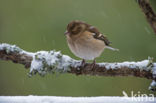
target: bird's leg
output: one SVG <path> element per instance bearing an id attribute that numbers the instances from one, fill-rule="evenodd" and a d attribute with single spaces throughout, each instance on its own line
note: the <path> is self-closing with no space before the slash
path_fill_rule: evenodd
<path id="1" fill-rule="evenodd" d="M 84 69 L 85 65 L 86 64 L 85 59 L 82 59 L 80 66 L 78 66 L 76 73 L 77 75 L 81 74 L 82 70 Z"/>
<path id="2" fill-rule="evenodd" d="M 81 67 L 84 67 L 86 63 L 84 58 L 81 63 Z"/>
<path id="3" fill-rule="evenodd" d="M 94 59 L 92 64 L 91 65 L 91 69 L 93 70 L 96 64 L 96 60 Z"/>

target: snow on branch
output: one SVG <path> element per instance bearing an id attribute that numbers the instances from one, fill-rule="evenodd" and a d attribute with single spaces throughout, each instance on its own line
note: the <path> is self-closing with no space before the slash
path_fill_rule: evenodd
<path id="1" fill-rule="evenodd" d="M 0 96 L 0 103 L 155 103 L 156 99 L 156 97 L 112 97 L 108 96 L 104 97 L 105 96 L 97 97 L 62 97 L 56 96 L 58 97 L 54 96 Z"/>
<path id="2" fill-rule="evenodd" d="M 86 75 L 105 76 L 132 76 L 150 79 L 154 81 L 150 85 L 149 89 L 154 90 L 156 90 L 156 81 L 155 83 L 156 77 L 156 63 L 154 63 L 152 58 L 149 58 L 146 60 L 141 61 L 137 62 L 132 62 L 112 63 L 97 63 L 92 69 L 92 64 L 88 63 L 85 64 L 83 68 L 79 65 L 81 65 L 81 61 L 73 59 L 70 57 L 66 55 L 64 55 L 59 52 L 53 50 L 51 51 L 39 51 L 35 53 L 33 53 L 25 51 L 14 45 L 12 45 L 3 43 L 1 44 L 0 45 L 0 59 L 3 60 L 10 60 L 14 62 L 15 63 L 23 64 L 25 67 L 26 68 L 30 68 L 29 76 L 31 76 L 37 74 L 43 76 L 48 73 L 70 73 L 78 75 Z"/>

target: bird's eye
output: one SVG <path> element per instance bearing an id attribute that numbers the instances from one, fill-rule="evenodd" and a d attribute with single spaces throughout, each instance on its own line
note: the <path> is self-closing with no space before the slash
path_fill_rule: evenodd
<path id="1" fill-rule="evenodd" d="M 74 23 L 71 27 L 71 30 L 75 29 L 76 25 Z"/>
<path id="2" fill-rule="evenodd" d="M 81 27 L 79 26 L 77 27 L 75 27 L 72 31 L 73 34 L 77 34 L 81 32 Z"/>

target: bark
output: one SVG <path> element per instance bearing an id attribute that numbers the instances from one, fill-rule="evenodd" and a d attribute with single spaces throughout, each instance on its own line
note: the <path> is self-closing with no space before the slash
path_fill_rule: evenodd
<path id="1" fill-rule="evenodd" d="M 149 0 L 137 0 L 140 7 L 145 15 L 146 18 L 148 22 L 152 28 L 156 35 L 156 14 L 155 14 L 153 9 L 152 8 L 152 7 L 149 2 Z"/>
<path id="2" fill-rule="evenodd" d="M 21 64 L 25 66 L 25 68 L 30 68 L 30 72 L 29 74 L 30 76 L 34 75 L 38 73 L 39 75 L 43 76 L 48 73 L 57 73 L 55 72 L 62 73 L 70 73 L 78 75 L 85 75 L 104 76 L 132 76 L 136 77 L 145 78 L 153 80 L 150 86 L 149 87 L 150 90 L 156 91 L 156 63 L 154 63 L 152 58 L 150 58 L 147 60 L 145 60 L 137 62 L 132 62 L 112 63 L 96 63 L 93 67 L 93 64 L 89 63 L 85 63 L 82 67 L 81 65 L 81 61 L 76 60 L 66 55 L 61 54 L 60 52 L 52 51 L 39 51 L 34 53 L 25 51 L 14 45 L 6 44 L 0 44 L 0 59 L 8 61 L 9 60 L 15 63 L 17 63 Z"/>
<path id="3" fill-rule="evenodd" d="M 67 62 L 66 58 L 62 64 L 67 64 L 69 68 L 63 71 L 68 71 L 66 72 L 78 75 L 89 75 L 106 76 L 132 76 L 144 78 L 155 80 L 155 76 L 153 76 L 152 68 L 156 67 L 155 66 L 154 63 L 150 62 L 150 59 L 148 64 L 147 62 L 147 66 L 145 65 L 144 67 L 140 67 L 141 65 L 138 66 L 138 63 L 136 62 L 128 62 L 128 63 L 126 66 L 124 62 L 122 63 L 96 63 L 94 66 L 90 63 L 86 63 L 83 67 L 79 64 L 81 64 L 81 61 L 75 60 L 71 58 L 71 60 L 67 61 L 71 63 L 65 63 Z M 25 67 L 26 68 L 30 68 L 33 59 L 33 55 L 37 56 L 37 55 L 42 53 L 31 53 L 32 55 L 31 54 L 30 56 L 30 52 L 27 52 L 17 47 L 13 47 L 20 49 L 19 50 L 18 52 L 17 49 L 15 49 L 16 51 L 12 50 L 14 51 L 9 50 L 9 53 L 7 48 L 11 48 L 13 46 L 11 45 L 6 45 L 8 46 L 3 46 L 3 49 L 0 49 L 0 59 L 3 60 L 9 60 L 15 63 L 23 64 Z M 53 67 L 52 69 L 52 65 L 48 66 L 47 65 L 43 67 L 45 68 L 49 68 L 50 69 L 46 71 L 48 71 L 54 69 Z M 44 54 L 44 60 L 45 60 L 46 56 Z M 66 68 L 62 66 L 61 68 Z M 57 69 L 57 66 L 54 68 Z M 35 68 L 36 70 L 39 68 Z M 3 44 L 0 45 L 1 47 Z M 44 63 L 46 62 L 48 61 L 43 61 L 45 62 Z M 42 59 L 40 58 L 39 58 L 40 60 Z M 63 54 L 58 54 L 61 55 Z M 61 59 L 63 58 L 58 58 Z M 57 57 L 59 57 L 58 55 Z M 70 58 L 69 56 L 68 58 Z M 47 64 L 49 63 L 45 63 Z M 150 67 L 151 69 L 149 69 Z M 60 70 L 60 67 L 59 68 Z"/>

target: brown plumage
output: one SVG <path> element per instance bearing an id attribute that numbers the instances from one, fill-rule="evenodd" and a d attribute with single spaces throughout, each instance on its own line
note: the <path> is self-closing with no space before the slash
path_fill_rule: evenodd
<path id="1" fill-rule="evenodd" d="M 109 46 L 111 42 L 105 37 L 107 36 L 102 35 L 98 30 L 98 29 L 93 26 L 90 25 L 86 23 L 81 21 L 76 20 L 71 22 L 70 22 L 67 27 L 68 33 L 70 33 L 72 35 L 79 34 L 77 33 L 81 32 L 81 30 L 85 31 L 85 30 L 95 34 L 92 36 L 96 39 L 98 39 L 104 41 L 105 44 Z"/>
<path id="2" fill-rule="evenodd" d="M 115 49 L 111 47 L 110 48 L 110 44 L 111 42 L 105 37 L 107 36 L 102 35 L 98 30 L 98 29 L 93 26 L 86 23 L 82 21 L 76 20 L 71 22 L 70 22 L 67 27 L 67 31 L 65 32 L 67 40 L 68 45 L 70 49 L 76 56 L 86 60 L 93 60 L 97 57 L 103 52 L 104 48 L 107 48 L 113 50 L 118 50 L 116 49 Z"/>

